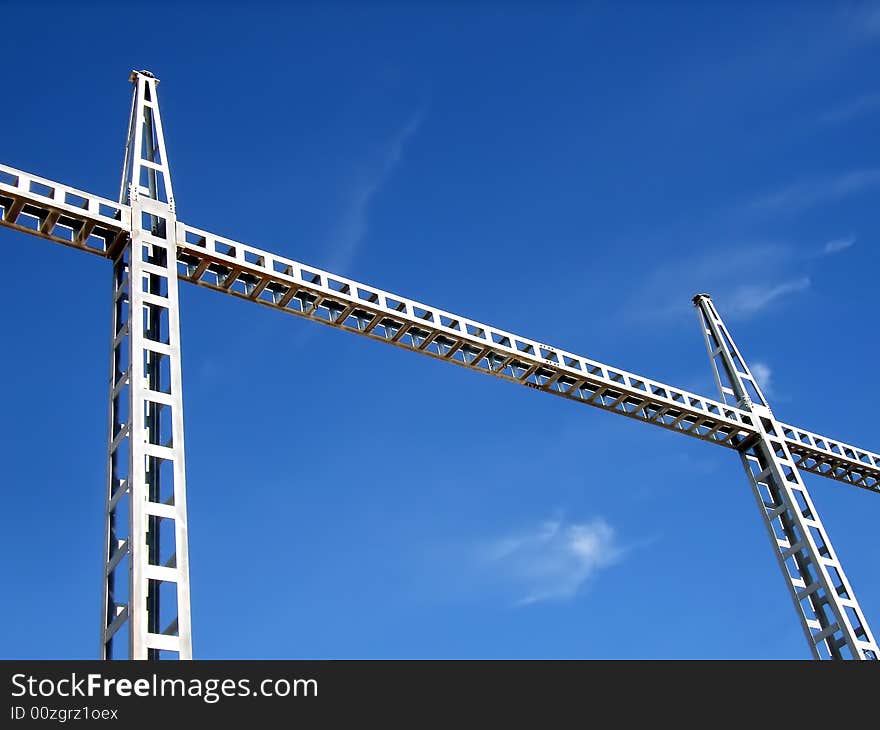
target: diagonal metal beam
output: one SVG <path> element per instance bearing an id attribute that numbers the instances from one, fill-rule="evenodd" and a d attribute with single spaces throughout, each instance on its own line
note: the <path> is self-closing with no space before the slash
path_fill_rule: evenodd
<path id="1" fill-rule="evenodd" d="M 758 505 L 781 571 L 784 577 L 811 651 L 816 659 L 880 660 L 880 652 L 850 583 L 805 485 L 786 441 L 780 438 L 784 428 L 775 419 L 765 396 L 709 296 L 702 293 L 694 299 L 721 398 L 729 399 L 754 414 L 759 430 L 758 436 L 739 450 L 741 459 Z"/>

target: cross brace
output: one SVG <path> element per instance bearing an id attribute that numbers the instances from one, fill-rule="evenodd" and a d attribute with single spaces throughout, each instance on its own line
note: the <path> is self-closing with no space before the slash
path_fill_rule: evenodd
<path id="1" fill-rule="evenodd" d="M 188 658 L 192 657 L 178 291 L 180 279 L 387 343 L 735 450 L 742 460 L 812 653 L 817 658 L 876 659 L 880 653 L 799 473 L 799 468 L 872 491 L 880 491 L 880 455 L 777 421 L 708 295 L 695 298 L 721 398 L 716 401 L 190 226 L 177 219 L 154 76 L 145 70 L 130 76 L 134 89 L 119 203 L 0 164 L 0 224 L 101 256 L 113 261 L 110 398 L 101 641 L 101 658 L 116 658 L 119 643 L 127 643 L 129 659 Z"/>
<path id="2" fill-rule="evenodd" d="M 746 410 L 607 365 L 413 300 L 178 222 L 176 226 L 176 259 L 180 279 L 517 383 L 738 450 L 759 434 L 754 415 Z M 110 259 L 126 243 L 132 226 L 131 207 L 0 164 L 0 224 Z M 880 454 L 779 421 L 780 434 L 799 469 L 880 493 Z"/>

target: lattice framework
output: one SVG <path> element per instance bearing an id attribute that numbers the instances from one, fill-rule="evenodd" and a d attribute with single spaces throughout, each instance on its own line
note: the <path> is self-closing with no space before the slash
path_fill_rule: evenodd
<path id="1" fill-rule="evenodd" d="M 158 81 L 147 71 L 131 72 L 134 90 L 119 201 L 114 201 L 0 164 L 0 225 L 104 257 L 112 261 L 112 316 L 101 657 L 115 658 L 120 632 L 127 633 L 127 656 L 133 658 L 192 657 L 178 294 L 177 281 L 182 280 L 542 391 L 612 412 L 734 450 L 740 455 L 812 653 L 818 658 L 878 658 L 877 645 L 801 477 L 800 469 L 871 491 L 880 491 L 880 455 L 777 420 L 708 294 L 694 299 L 721 398 L 714 400 L 600 362 L 187 225 L 177 219 L 156 88 Z"/>

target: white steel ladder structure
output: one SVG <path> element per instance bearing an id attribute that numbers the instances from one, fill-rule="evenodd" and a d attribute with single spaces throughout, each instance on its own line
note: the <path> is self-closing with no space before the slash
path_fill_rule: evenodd
<path id="1" fill-rule="evenodd" d="M 106 526 L 106 542 L 101 639 L 101 658 L 112 658 L 116 632 L 128 620 L 130 659 L 159 658 L 162 650 L 187 660 L 192 657 L 191 643 L 179 319 L 176 253 L 172 248 L 177 227 L 172 186 L 156 92 L 157 80 L 147 72 L 133 73 L 134 92 L 119 201 L 128 206 L 131 223 L 128 237 L 109 255 L 113 262 L 113 298 Z M 128 568 L 128 601 L 118 601 L 116 576 Z M 116 519 L 125 505 L 129 519 Z"/>
<path id="2" fill-rule="evenodd" d="M 708 295 L 702 294 L 694 298 L 721 398 L 751 412 L 758 432 L 738 446 L 738 450 L 808 642 L 814 655 L 820 658 L 878 658 L 877 647 L 850 585 L 804 484 L 788 444 L 781 437 L 784 428 L 776 421 L 758 384 Z"/>
<path id="3" fill-rule="evenodd" d="M 134 91 L 119 202 L 115 202 L 0 164 L 0 224 L 107 258 L 112 262 L 112 315 L 103 594 L 100 640 L 102 658 L 192 658 L 178 295 L 179 279 L 680 433 L 736 451 L 743 462 L 813 656 L 818 659 L 878 659 L 878 647 L 799 473 L 804 470 L 871 491 L 880 492 L 880 455 L 777 421 L 708 295 L 694 297 L 719 389 L 717 401 L 553 347 L 191 226 L 177 219 L 154 76 L 145 70 L 131 74 Z"/>

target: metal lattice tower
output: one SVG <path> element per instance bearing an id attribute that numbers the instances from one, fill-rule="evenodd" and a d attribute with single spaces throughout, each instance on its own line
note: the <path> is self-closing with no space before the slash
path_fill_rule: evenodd
<path id="1" fill-rule="evenodd" d="M 845 574 L 800 475 L 789 447 L 780 437 L 783 429 L 775 418 L 759 386 L 708 295 L 702 294 L 694 298 L 721 398 L 753 413 L 758 432 L 738 448 L 740 456 L 813 655 L 817 658 L 878 658 L 878 649 Z"/>
<path id="2" fill-rule="evenodd" d="M 190 612 L 177 269 L 173 247 L 177 221 L 156 89 L 157 81 L 150 73 L 132 73 L 134 91 L 119 202 L 128 205 L 131 221 L 130 233 L 114 251 L 108 253 L 113 262 L 111 363 L 105 558 L 101 658 L 113 658 L 114 637 L 127 620 L 130 659 L 160 658 L 160 651 L 173 652 L 182 659 L 192 658 Z M 127 601 L 117 600 L 117 577 L 126 558 L 130 575 Z M 128 525 L 117 517 L 126 506 L 129 514 Z"/>
<path id="3" fill-rule="evenodd" d="M 742 460 L 810 648 L 816 658 L 878 659 L 880 651 L 800 475 L 801 470 L 880 493 L 880 455 L 778 421 L 708 295 L 694 298 L 720 394 L 717 401 L 544 344 L 182 223 L 177 219 L 154 75 L 138 70 L 130 76 L 134 89 L 119 202 L 113 201 L 0 164 L 0 224 L 109 259 L 112 263 L 112 309 L 109 419 L 100 657 L 145 659 L 192 658 L 178 291 L 179 279 L 686 435 L 736 451 Z"/>

